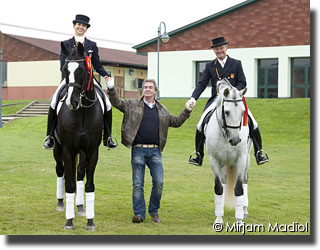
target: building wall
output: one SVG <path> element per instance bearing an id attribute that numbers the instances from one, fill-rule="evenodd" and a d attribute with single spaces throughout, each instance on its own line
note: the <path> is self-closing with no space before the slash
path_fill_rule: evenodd
<path id="1" fill-rule="evenodd" d="M 262 47 L 260 48 L 233 48 L 228 50 L 228 56 L 241 60 L 248 86 L 247 97 L 257 97 L 257 65 L 258 59 L 278 58 L 279 62 L 278 77 L 278 97 L 290 97 L 291 93 L 291 86 L 290 71 L 291 73 L 290 59 L 298 57 L 310 57 L 310 45 L 303 45 L 301 46 Z M 160 52 L 160 77 L 159 81 L 160 93 L 160 97 L 190 97 L 195 86 L 196 82 L 196 61 L 209 61 L 214 60 L 215 56 L 212 50 L 191 50 L 189 51 L 182 51 Z M 152 78 L 157 79 L 157 52 L 150 52 L 148 55 L 148 78 Z M 211 88 L 208 87 L 200 97 L 211 97 Z"/>
<path id="2" fill-rule="evenodd" d="M 58 86 L 61 80 L 60 65 L 60 61 L 31 61 L 27 62 L 8 62 L 7 76 L 8 86 L 12 87 L 23 86 Z"/>
<path id="3" fill-rule="evenodd" d="M 36 61 L 59 60 L 59 55 L 53 53 L 48 51 L 32 45 L 21 41 L 12 37 L 1 33 L 1 30 L 0 32 L 0 48 L 3 48 L 4 53 L 3 57 L 3 61 L 6 62 L 30 61 Z"/>
<path id="4" fill-rule="evenodd" d="M 31 61 L 9 62 L 7 64 L 7 82 L 3 89 L 3 99 L 6 100 L 35 99 L 49 99 L 55 91 L 61 80 L 60 63 L 59 59 L 52 61 Z M 138 93 L 135 87 L 135 78 L 146 78 L 147 70 L 140 70 L 134 69 L 132 74 L 129 73 L 130 68 L 125 68 L 106 66 L 105 68 L 107 72 L 111 72 L 112 76 L 120 76 L 124 77 L 124 90 L 126 98 L 137 97 Z M 100 77 L 97 73 L 96 77 L 102 85 L 103 89 L 107 89 L 104 79 Z"/>
<path id="5" fill-rule="evenodd" d="M 261 0 L 222 16 L 172 36 L 168 43 L 161 43 L 160 51 L 167 51 L 204 50 L 209 48 L 212 44 L 211 39 L 216 37 L 223 36 L 229 41 L 229 47 L 234 48 L 267 47 L 281 46 L 310 45 L 310 0 Z M 138 50 L 139 53 L 157 51 L 157 42 Z"/>

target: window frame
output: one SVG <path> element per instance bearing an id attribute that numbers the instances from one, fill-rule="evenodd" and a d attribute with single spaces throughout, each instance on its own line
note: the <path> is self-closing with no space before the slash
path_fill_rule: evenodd
<path id="1" fill-rule="evenodd" d="M 270 99 L 268 96 L 268 89 L 272 89 L 276 88 L 278 91 L 279 87 L 279 83 L 277 78 L 277 85 L 273 84 L 272 85 L 268 85 L 268 81 L 269 77 L 268 70 L 271 69 L 277 69 L 278 73 L 278 77 L 279 75 L 279 59 L 277 58 L 261 58 L 263 59 L 258 59 L 258 73 L 257 92 L 257 97 L 260 98 Z M 260 66 L 260 62 L 263 60 L 277 60 L 277 65 Z M 259 81 L 260 77 L 260 70 L 261 68 L 264 72 L 264 78 L 263 83 L 261 86 Z M 259 96 L 260 89 L 263 89 L 263 96 Z M 277 96 L 273 98 L 278 98 L 278 93 L 277 91 Z"/>
<path id="2" fill-rule="evenodd" d="M 304 89 L 304 98 L 310 98 L 309 92 L 310 88 L 310 82 L 309 84 L 310 77 L 309 73 L 310 67 L 310 57 L 294 57 L 296 58 L 291 58 L 291 98 L 300 98 L 298 97 L 293 97 L 293 90 L 296 89 Z M 304 84 L 293 85 L 293 69 L 302 69 L 300 68 L 304 69 Z M 295 59 L 309 59 L 309 64 L 305 64 L 295 65 L 293 64 L 294 60 Z"/>

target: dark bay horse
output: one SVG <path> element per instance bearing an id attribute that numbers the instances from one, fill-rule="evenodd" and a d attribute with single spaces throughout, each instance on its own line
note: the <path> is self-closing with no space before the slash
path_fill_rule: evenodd
<path id="1" fill-rule="evenodd" d="M 60 109 L 58 115 L 57 135 L 59 143 L 56 143 L 54 150 L 54 156 L 57 163 L 57 173 L 58 175 L 64 172 L 65 180 L 66 202 L 66 221 L 65 229 L 74 229 L 72 220 L 75 216 L 74 207 L 74 200 L 76 189 L 76 159 L 78 154 L 80 154 L 80 167 L 78 167 L 78 180 L 82 178 L 86 175 L 85 194 L 86 202 L 86 212 L 87 224 L 86 229 L 94 231 L 96 227 L 93 222 L 94 214 L 94 192 L 95 188 L 94 183 L 94 175 L 95 169 L 98 159 L 99 146 L 102 138 L 103 120 L 103 112 L 99 101 L 99 97 L 95 90 L 92 77 L 92 70 L 90 57 L 86 57 L 84 49 L 80 43 L 71 50 L 67 50 L 62 42 L 61 47 L 63 52 L 67 57 L 64 69 L 66 77 L 67 91 L 67 96 Z"/>

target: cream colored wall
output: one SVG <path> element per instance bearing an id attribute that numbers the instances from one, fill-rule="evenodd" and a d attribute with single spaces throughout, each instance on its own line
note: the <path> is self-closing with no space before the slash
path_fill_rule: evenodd
<path id="1" fill-rule="evenodd" d="M 58 86 L 61 80 L 60 61 L 41 61 L 19 62 L 8 62 L 7 83 L 7 87 L 44 86 Z M 107 72 L 111 72 L 112 76 L 120 76 L 124 77 L 124 86 L 125 90 L 130 91 L 135 91 L 135 78 L 146 78 L 147 70 L 141 70 L 133 69 L 133 73 L 131 76 L 129 73 L 130 68 L 124 68 L 118 67 L 106 66 L 104 67 Z M 103 88 L 106 89 L 106 85 L 103 79 L 100 78 Z"/>
<path id="2" fill-rule="evenodd" d="M 136 78 L 143 79 L 145 79 L 147 75 L 147 70 L 132 69 L 128 68 L 127 68 L 125 72 L 125 90 L 128 91 L 135 91 L 137 90 L 135 82 Z M 131 76 L 130 74 L 130 70 L 132 71 Z"/>
<path id="3" fill-rule="evenodd" d="M 297 57 L 310 57 L 310 48 L 309 44 L 304 46 L 292 46 L 272 47 L 254 48 L 228 49 L 228 56 L 241 60 L 245 75 L 246 75 L 248 90 L 246 96 L 249 97 L 257 97 L 257 63 L 258 59 L 274 58 L 278 58 L 279 62 L 278 86 L 278 97 L 290 97 L 291 84 L 290 73 L 290 59 Z M 215 57 L 213 50 L 202 50 L 200 51 L 184 51 L 160 52 L 160 87 L 160 97 L 190 97 L 195 86 L 196 82 L 196 77 L 195 66 L 197 61 L 212 61 Z M 157 52 L 148 53 L 148 78 L 157 79 Z M 202 94 L 201 97 L 211 97 L 211 88 L 207 88 Z"/>
<path id="4" fill-rule="evenodd" d="M 8 87 L 35 86 L 58 86 L 61 80 L 60 65 L 60 61 L 31 61 L 29 62 L 8 62 L 7 77 Z"/>

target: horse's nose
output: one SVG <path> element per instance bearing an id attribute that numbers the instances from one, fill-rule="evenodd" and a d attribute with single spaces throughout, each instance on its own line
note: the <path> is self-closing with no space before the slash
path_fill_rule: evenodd
<path id="1" fill-rule="evenodd" d="M 234 146 L 238 145 L 241 141 L 242 140 L 238 137 L 234 138 L 229 139 L 229 143 L 233 146 Z"/>

